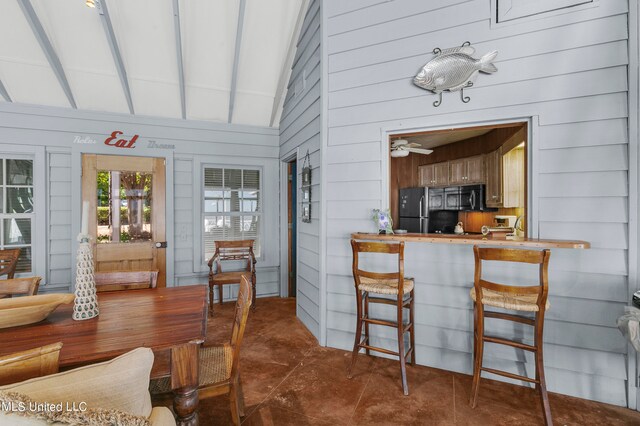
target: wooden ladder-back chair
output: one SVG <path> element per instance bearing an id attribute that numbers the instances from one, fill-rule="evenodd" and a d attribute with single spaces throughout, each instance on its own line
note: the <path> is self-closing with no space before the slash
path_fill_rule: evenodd
<path id="1" fill-rule="evenodd" d="M 156 288 L 159 270 L 152 270 L 150 271 L 125 271 L 95 272 L 96 291 L 99 292 L 123 290 L 141 289 Z"/>
<path id="2" fill-rule="evenodd" d="M 549 309 L 548 294 L 548 268 L 551 250 L 532 250 L 501 248 L 481 248 L 474 245 L 475 265 L 474 286 L 469 293 L 474 303 L 474 355 L 473 378 L 470 405 L 475 408 L 480 385 L 480 376 L 482 371 L 535 384 L 535 388 L 538 392 L 543 410 L 545 425 L 553 425 L 546 387 L 543 358 L 543 332 L 545 312 Z M 533 352 L 535 357 L 535 379 L 492 368 L 483 367 L 484 342 L 505 345 Z M 482 278 L 482 261 L 493 261 L 510 262 L 539 265 L 539 283 L 533 286 L 509 285 L 490 282 Z M 500 337 L 485 335 L 484 318 L 493 318 L 525 324 L 534 327 L 534 341 L 532 345 Z M 533 313 L 533 317 L 503 312 L 485 311 L 485 305 L 501 309 Z"/>
<path id="3" fill-rule="evenodd" d="M 36 277 L 19 278 L 0 280 L 0 298 L 7 297 L 12 297 L 13 295 L 24 296 L 32 296 L 37 294 L 41 277 L 34 276 Z"/>
<path id="4" fill-rule="evenodd" d="M 13 354 L 0 357 L 0 385 L 6 385 L 20 382 L 29 379 L 48 375 L 58 373 L 59 367 L 59 353 L 63 345 L 61 342 L 24 351 Z"/>
<path id="5" fill-rule="evenodd" d="M 230 399 L 232 419 L 235 425 L 240 425 L 240 417 L 244 416 L 244 398 L 241 385 L 240 374 L 240 349 L 252 300 L 252 288 L 246 275 L 241 278 L 235 310 L 234 319 L 230 341 L 222 345 L 210 346 L 205 344 L 200 348 L 199 359 L 199 399 L 228 394 Z M 150 389 L 153 394 L 160 394 L 170 392 L 170 377 L 165 377 L 160 379 L 152 381 Z"/>
<path id="6" fill-rule="evenodd" d="M 255 310 L 256 287 L 256 274 L 255 270 L 256 260 L 253 250 L 254 240 L 239 240 L 237 241 L 215 241 L 215 251 L 208 264 L 210 270 L 209 277 L 209 292 L 210 314 L 213 314 L 213 298 L 214 286 L 218 284 L 218 290 L 219 304 L 223 304 L 223 285 L 240 283 L 241 277 L 246 275 L 250 281 L 252 286 L 252 309 Z M 245 266 L 243 270 L 237 271 L 223 271 L 222 262 L 229 261 L 246 261 Z"/>
<path id="7" fill-rule="evenodd" d="M 7 275 L 7 279 L 13 279 L 17 265 L 19 256 L 20 256 L 21 249 L 17 248 L 15 249 L 6 249 L 0 250 L 0 276 Z"/>

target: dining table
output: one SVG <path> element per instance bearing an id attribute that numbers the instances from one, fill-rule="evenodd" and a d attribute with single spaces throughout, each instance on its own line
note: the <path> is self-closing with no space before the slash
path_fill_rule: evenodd
<path id="1" fill-rule="evenodd" d="M 173 405 L 178 425 L 198 425 L 198 362 L 199 346 L 205 341 L 207 322 L 207 285 L 191 285 L 178 287 L 104 292 L 98 294 L 99 316 L 86 320 L 72 320 L 73 304 L 61 305 L 44 320 L 35 324 L 0 329 L 0 356 L 6 355 L 57 342 L 63 343 L 59 358 L 60 371 L 98 362 L 106 361 L 139 347 L 149 347 L 154 353 L 154 362 L 151 373 L 151 379 L 170 376 L 174 398 Z"/>

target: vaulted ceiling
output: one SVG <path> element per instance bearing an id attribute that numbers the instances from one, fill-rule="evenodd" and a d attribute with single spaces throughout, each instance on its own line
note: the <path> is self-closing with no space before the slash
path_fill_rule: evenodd
<path id="1" fill-rule="evenodd" d="M 1 0 L 0 5 L 0 101 L 75 108 L 80 109 L 277 127 L 299 33 L 308 0 L 95 0 L 95 8 L 88 7 L 83 0 Z"/>

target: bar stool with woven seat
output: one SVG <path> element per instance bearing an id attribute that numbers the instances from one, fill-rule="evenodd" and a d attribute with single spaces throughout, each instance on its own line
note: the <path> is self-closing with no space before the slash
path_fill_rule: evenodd
<path id="1" fill-rule="evenodd" d="M 474 245 L 475 265 L 474 287 L 469 294 L 474 302 L 474 370 L 470 403 L 475 409 L 479 388 L 481 371 L 504 376 L 513 379 L 534 383 L 540 397 L 546 425 L 553 425 L 545 380 L 543 360 L 543 329 L 545 312 L 550 306 L 547 299 L 548 291 L 548 269 L 550 250 L 529 250 L 494 248 L 480 248 Z M 482 367 L 484 342 L 502 344 L 535 353 L 535 379 L 495 369 Z M 539 264 L 539 284 L 534 286 L 516 286 L 493 283 L 482 279 L 482 261 L 497 261 Z M 526 324 L 534 327 L 534 344 L 532 345 L 498 337 L 484 335 L 484 318 L 494 318 Z M 522 315 L 498 312 L 485 311 L 485 305 L 497 308 L 534 313 L 533 318 Z"/>
<path id="2" fill-rule="evenodd" d="M 409 357 L 412 366 L 415 362 L 414 300 L 414 282 L 412 278 L 404 277 L 404 242 L 394 243 L 372 242 L 361 242 L 351 239 L 353 255 L 353 273 L 355 284 L 357 307 L 357 320 L 356 333 L 351 363 L 348 370 L 348 377 L 352 378 L 352 371 L 357 359 L 358 352 L 364 347 L 368 356 L 371 350 L 392 355 L 399 356 L 403 391 L 408 396 L 408 387 L 406 377 L 406 362 Z M 359 269 L 359 253 L 380 253 L 398 256 L 398 272 L 383 273 L 366 271 Z M 388 326 L 397 328 L 398 353 L 384 348 L 370 346 L 369 324 Z M 396 321 L 388 321 L 369 317 L 369 302 L 397 306 Z M 406 332 L 410 333 L 410 348 L 405 353 L 404 336 Z M 409 309 L 409 320 L 406 324 L 402 321 L 405 307 Z M 380 297 L 371 297 L 370 293 L 382 295 L 395 295 L 396 299 Z M 364 338 L 362 338 L 362 331 L 364 325 Z"/>

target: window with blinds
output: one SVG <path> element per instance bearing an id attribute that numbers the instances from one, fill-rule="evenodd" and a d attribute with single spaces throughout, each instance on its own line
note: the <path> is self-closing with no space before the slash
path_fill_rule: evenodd
<path id="1" fill-rule="evenodd" d="M 16 269 L 16 274 L 33 272 L 32 251 L 32 227 L 35 218 L 33 196 L 34 191 L 33 174 L 33 159 L 0 158 L 0 249 L 8 249 L 21 248 L 20 255 Z"/>
<path id="2" fill-rule="evenodd" d="M 257 169 L 249 169 L 204 167 L 203 238 L 204 258 L 207 262 L 215 251 L 215 240 L 234 240 L 255 239 L 254 250 L 256 257 L 260 257 L 261 247 L 260 235 L 261 217 L 260 182 L 261 172 Z"/>

